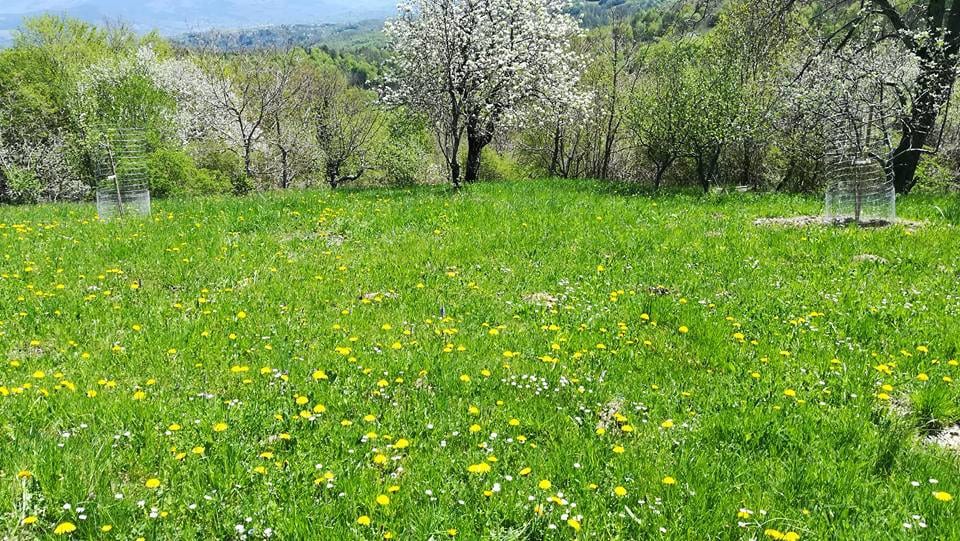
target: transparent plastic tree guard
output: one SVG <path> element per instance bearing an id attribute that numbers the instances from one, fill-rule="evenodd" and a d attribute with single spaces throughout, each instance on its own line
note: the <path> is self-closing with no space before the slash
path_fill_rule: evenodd
<path id="1" fill-rule="evenodd" d="M 100 179 L 96 191 L 97 212 L 100 219 L 105 221 L 124 216 L 148 216 L 151 211 L 151 201 L 148 178 L 146 143 L 144 130 L 137 128 L 126 128 L 122 129 L 108 128 L 97 135 L 97 172 Z"/>
<path id="2" fill-rule="evenodd" d="M 892 180 L 882 165 L 874 160 L 862 159 L 839 162 L 833 169 L 833 173 L 828 185 L 825 204 L 825 221 L 840 224 L 854 223 L 865 226 L 890 224 L 896 222 L 896 191 Z"/>

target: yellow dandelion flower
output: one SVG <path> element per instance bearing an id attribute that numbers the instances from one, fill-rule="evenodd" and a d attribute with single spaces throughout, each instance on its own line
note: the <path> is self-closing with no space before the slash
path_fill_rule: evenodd
<path id="1" fill-rule="evenodd" d="M 480 474 L 486 473 L 490 472 L 492 468 L 489 463 L 485 462 L 479 463 L 468 466 L 467 470 L 469 473 Z"/>
<path id="2" fill-rule="evenodd" d="M 675 485 L 677 481 L 672 477 L 671 476 L 667 476 L 662 479 L 662 483 L 666 485 Z"/>
<path id="3" fill-rule="evenodd" d="M 55 527 L 54 532 L 55 535 L 64 535 L 69 534 L 76 531 L 77 529 L 76 525 L 70 522 L 62 522 Z"/>
<path id="4" fill-rule="evenodd" d="M 934 498 L 938 500 L 943 502 L 947 502 L 952 501 L 953 497 L 950 493 L 942 491 L 937 491 L 933 493 Z"/>
<path id="5" fill-rule="evenodd" d="M 151 478 L 146 481 L 144 486 L 149 489 L 155 489 L 160 487 L 161 483 L 160 479 L 155 478 Z"/>

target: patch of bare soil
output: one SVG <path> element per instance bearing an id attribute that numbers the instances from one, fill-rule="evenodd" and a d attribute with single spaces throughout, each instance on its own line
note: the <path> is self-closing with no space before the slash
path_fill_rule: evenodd
<path id="1" fill-rule="evenodd" d="M 921 444 L 930 445 L 934 445 L 955 452 L 960 452 L 960 423 L 942 428 L 937 428 L 927 431 L 922 431 L 920 437 Z M 908 399 L 900 398 L 895 398 L 889 402 L 890 409 L 890 413 L 896 416 L 906 418 L 911 414 L 911 410 Z"/>
<path id="2" fill-rule="evenodd" d="M 839 219 L 835 220 L 826 218 L 818 215 L 803 215 L 805 216 L 760 218 L 754 221 L 754 226 L 779 227 L 804 227 L 814 225 L 843 227 L 856 223 L 859 227 L 866 228 L 881 228 L 896 225 L 901 225 L 910 230 L 915 230 L 923 227 L 926 223 L 909 220 L 899 219 L 893 222 L 885 220 L 873 220 L 856 222 L 854 219 Z"/>
<path id="3" fill-rule="evenodd" d="M 923 441 L 927 444 L 937 445 L 950 450 L 960 452 L 960 424 L 956 424 L 926 436 Z"/>

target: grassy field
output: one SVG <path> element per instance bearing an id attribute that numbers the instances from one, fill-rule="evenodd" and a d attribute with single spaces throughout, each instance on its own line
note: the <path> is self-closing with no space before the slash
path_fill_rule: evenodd
<path id="1" fill-rule="evenodd" d="M 854 539 L 960 539 L 960 454 L 921 442 L 925 434 L 960 419 L 960 237 L 946 216 L 956 215 L 957 201 L 911 197 L 901 202 L 902 216 L 930 221 L 920 229 L 782 228 L 753 226 L 755 218 L 820 212 L 815 199 L 781 196 L 634 196 L 610 193 L 591 183 L 543 182 L 476 185 L 454 195 L 440 188 L 408 191 L 294 192 L 251 197 L 158 202 L 151 220 L 100 223 L 90 205 L 0 209 L 0 538 L 167 539 Z"/>

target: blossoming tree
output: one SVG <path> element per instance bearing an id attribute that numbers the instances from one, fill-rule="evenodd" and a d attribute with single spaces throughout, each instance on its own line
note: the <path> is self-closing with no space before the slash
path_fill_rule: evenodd
<path id="1" fill-rule="evenodd" d="M 386 93 L 387 100 L 406 105 L 426 115 L 431 120 L 454 187 L 461 183 L 460 149 L 463 137 L 468 140 L 464 181 L 477 180 L 482 151 L 500 130 L 521 124 L 542 108 L 563 100 L 576 101 L 580 59 L 571 46 L 571 40 L 579 34 L 578 23 L 564 11 L 567 0 L 413 0 L 400 6 L 400 14 L 385 26 L 392 54 Z"/>

